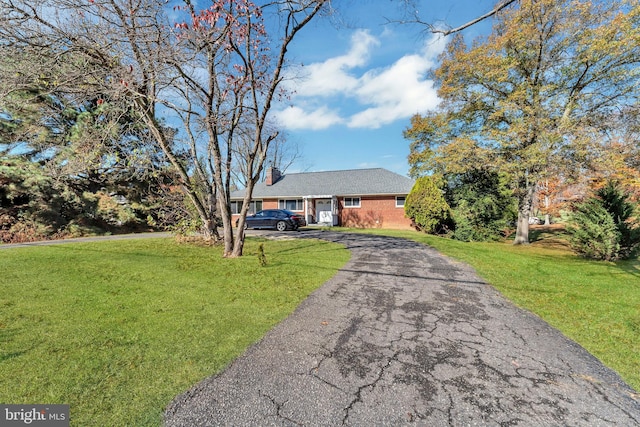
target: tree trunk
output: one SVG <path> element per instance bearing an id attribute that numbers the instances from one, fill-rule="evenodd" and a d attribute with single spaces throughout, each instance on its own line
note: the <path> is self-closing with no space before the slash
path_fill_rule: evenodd
<path id="1" fill-rule="evenodd" d="M 202 218 L 203 223 L 202 230 L 203 235 L 206 240 L 211 240 L 215 242 L 218 242 L 220 238 L 218 232 L 216 223 L 215 218 Z"/>
<path id="2" fill-rule="evenodd" d="M 545 220 L 544 225 L 550 225 L 550 216 L 549 211 L 550 199 L 548 194 L 545 194 L 544 200 L 545 204 L 545 212 L 546 210 L 545 216 Z M 549 187 L 548 180 L 547 180 L 545 188 L 545 191 L 548 192 Z"/>
<path id="3" fill-rule="evenodd" d="M 244 227 L 239 227 L 237 233 L 232 254 L 232 257 L 238 257 L 243 255 L 243 251 L 245 240 L 245 232 Z"/>
<path id="4" fill-rule="evenodd" d="M 519 201 L 519 206 L 517 228 L 515 238 L 513 243 L 514 245 L 529 244 L 529 223 L 534 191 L 534 186 L 529 184 L 528 184 Z"/>
<path id="5" fill-rule="evenodd" d="M 233 253 L 234 243 L 232 217 L 230 209 L 228 200 L 224 200 L 224 203 L 219 197 L 220 207 L 220 211 L 223 224 L 223 234 L 224 246 L 223 257 L 234 257 Z"/>
<path id="6" fill-rule="evenodd" d="M 210 193 L 202 196 L 204 208 L 200 209 L 197 204 L 196 206 L 198 214 L 202 223 L 201 232 L 205 240 L 212 241 L 215 243 L 219 242 L 221 238 L 218 229 L 218 224 L 216 212 L 216 203 L 215 194 Z M 188 196 L 189 194 L 189 190 L 184 190 Z M 211 187 L 207 190 L 213 190 L 214 187 Z M 192 196 L 191 200 L 193 200 Z"/>
<path id="7" fill-rule="evenodd" d="M 249 210 L 251 202 L 251 196 L 257 180 L 259 178 L 263 160 L 261 160 L 261 164 L 259 165 L 257 173 L 249 178 L 247 184 L 240 214 L 240 220 L 238 226 L 237 234 L 234 241 L 233 250 L 230 256 L 233 257 L 239 257 L 243 255 L 243 252 L 245 240 L 245 233 L 244 226 L 247 214 Z"/>
<path id="8" fill-rule="evenodd" d="M 516 235 L 513 244 L 516 245 L 525 244 L 529 244 L 529 240 L 528 236 L 529 232 L 529 214 L 523 214 L 522 212 L 518 212 L 518 217 Z"/>

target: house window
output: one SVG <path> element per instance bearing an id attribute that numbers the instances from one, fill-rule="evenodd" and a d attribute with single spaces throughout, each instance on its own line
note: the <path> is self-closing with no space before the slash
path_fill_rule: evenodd
<path id="1" fill-rule="evenodd" d="M 257 212 L 262 210 L 262 200 L 254 200 L 256 201 L 251 201 L 249 209 L 248 214 L 253 214 Z M 230 204 L 232 214 L 240 214 L 243 202 L 241 201 L 231 201 L 231 206 Z"/>
<path id="2" fill-rule="evenodd" d="M 292 211 L 302 211 L 304 210 L 303 199 L 289 199 L 287 200 L 279 200 L 279 207 L 280 209 L 284 209 Z"/>
<path id="3" fill-rule="evenodd" d="M 397 196 L 396 199 L 396 207 L 404 207 L 406 198 L 406 196 Z"/>
<path id="4" fill-rule="evenodd" d="M 344 200 L 344 206 L 347 207 L 351 208 L 360 207 L 361 203 L 360 197 L 345 197 Z"/>

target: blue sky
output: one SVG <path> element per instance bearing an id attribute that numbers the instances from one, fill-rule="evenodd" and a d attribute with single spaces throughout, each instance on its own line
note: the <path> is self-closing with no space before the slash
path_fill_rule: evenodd
<path id="1" fill-rule="evenodd" d="M 288 102 L 274 106 L 273 114 L 287 133 L 287 140 L 301 148 L 302 157 L 287 170 L 289 172 L 334 170 L 382 167 L 406 176 L 408 169 L 407 159 L 409 142 L 403 138 L 402 133 L 408 126 L 412 115 L 425 112 L 437 106 L 438 100 L 435 88 L 427 73 L 437 66 L 437 57 L 444 47 L 447 40 L 424 32 L 418 26 L 387 23 L 402 16 L 404 1 L 371 0 L 339 5 L 339 25 L 323 18 L 304 28 L 289 50 L 292 67 L 288 69 L 286 87 L 293 93 Z M 460 25 L 492 9 L 495 0 L 425 0 L 418 8 L 422 20 L 432 22 L 442 21 L 454 26 Z M 467 29 L 464 36 L 470 39 L 491 28 L 489 22 Z"/>

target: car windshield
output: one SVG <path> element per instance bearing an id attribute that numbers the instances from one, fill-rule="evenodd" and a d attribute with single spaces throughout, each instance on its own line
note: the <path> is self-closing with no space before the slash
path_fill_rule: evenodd
<path id="1" fill-rule="evenodd" d="M 285 212 L 288 216 L 292 216 L 297 215 L 293 212 L 288 210 L 283 210 L 283 212 Z"/>

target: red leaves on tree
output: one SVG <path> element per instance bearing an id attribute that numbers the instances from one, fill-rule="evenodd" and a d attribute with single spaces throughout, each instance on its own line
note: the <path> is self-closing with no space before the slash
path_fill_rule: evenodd
<path id="1" fill-rule="evenodd" d="M 264 26 L 261 9 L 252 2 L 247 0 L 218 0 L 206 9 L 196 10 L 190 5 L 177 6 L 173 9 L 188 14 L 188 18 L 183 21 L 174 24 L 178 38 L 181 42 L 190 43 L 200 49 L 206 50 L 208 56 L 215 56 L 218 64 L 227 63 L 225 71 L 219 70 L 218 74 L 225 77 L 220 82 L 227 86 L 227 92 L 231 91 L 236 92 L 244 90 L 248 84 L 253 84 L 259 91 L 263 85 L 259 82 L 265 75 L 269 62 L 267 33 Z"/>
<path id="2" fill-rule="evenodd" d="M 263 24 L 261 9 L 252 2 L 245 0 L 220 0 L 214 2 L 209 8 L 197 11 L 187 6 L 174 6 L 175 11 L 181 10 L 190 13 L 190 22 L 179 22 L 175 24 L 175 29 L 184 30 L 180 37 L 195 37 L 197 34 L 190 34 L 186 31 L 198 32 L 200 36 L 206 35 L 212 39 L 217 39 L 219 35 L 224 35 L 225 43 L 232 47 L 243 43 L 250 39 L 253 49 L 259 51 L 264 42 L 267 34 Z"/>

